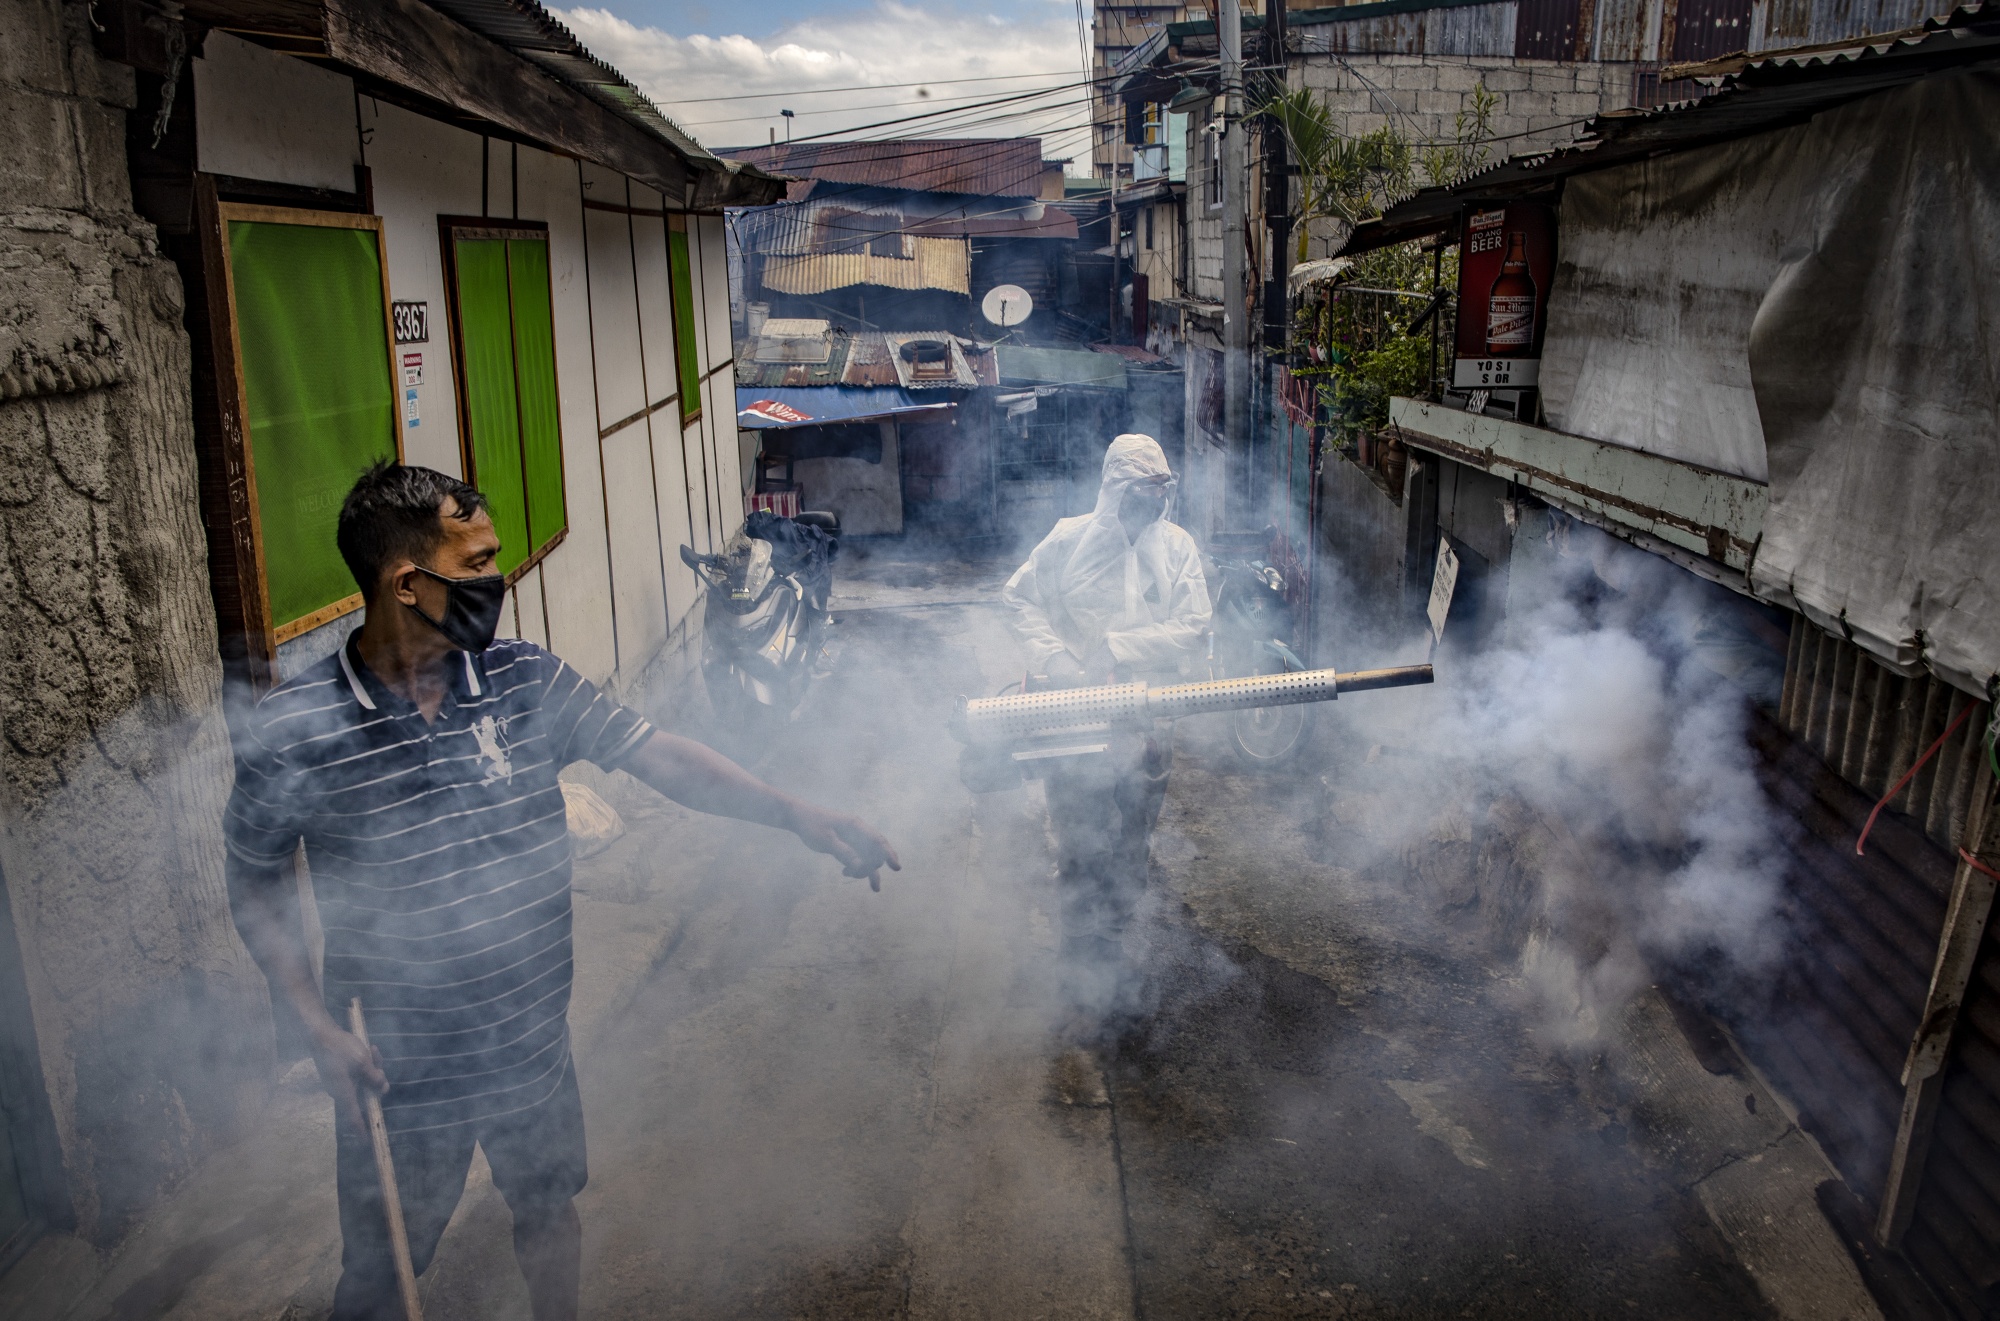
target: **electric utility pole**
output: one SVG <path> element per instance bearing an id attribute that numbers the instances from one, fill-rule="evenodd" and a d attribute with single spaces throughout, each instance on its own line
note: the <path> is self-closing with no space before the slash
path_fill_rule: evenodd
<path id="1" fill-rule="evenodd" d="M 1263 122 L 1265 202 L 1264 208 L 1269 247 L 1269 274 L 1265 282 L 1263 301 L 1265 347 L 1280 353 L 1288 346 L 1290 313 L 1288 284 L 1292 230 L 1289 150 L 1283 133 L 1276 122 L 1267 118 Z M 1262 59 L 1279 93 L 1288 87 L 1287 18 L 1284 0 L 1267 0 Z"/>
<path id="2" fill-rule="evenodd" d="M 1224 440 L 1234 454 L 1234 466 L 1244 470 L 1250 450 L 1250 358 L 1251 329 L 1246 211 L 1247 179 L 1244 126 L 1244 81 L 1240 0 L 1220 0 L 1218 17 L 1224 121 L 1221 152 L 1223 216 L 1224 325 Z M 1247 470 L 1237 472 L 1238 481 L 1248 480 Z M 1230 482 L 1231 489 L 1240 489 L 1237 482 Z"/>

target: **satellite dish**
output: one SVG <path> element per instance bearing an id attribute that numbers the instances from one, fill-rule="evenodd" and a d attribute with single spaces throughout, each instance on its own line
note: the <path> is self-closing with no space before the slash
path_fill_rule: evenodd
<path id="1" fill-rule="evenodd" d="M 1032 297 L 1021 287 L 1009 283 L 993 287 L 983 298 L 981 306 L 982 314 L 987 321 L 997 326 L 1008 327 L 1020 325 L 1030 316 L 1034 309 Z"/>

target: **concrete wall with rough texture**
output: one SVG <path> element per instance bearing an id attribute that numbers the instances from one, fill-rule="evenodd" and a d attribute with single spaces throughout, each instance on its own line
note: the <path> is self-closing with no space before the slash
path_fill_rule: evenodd
<path id="1" fill-rule="evenodd" d="M 1354 138 L 1392 124 L 1412 144 L 1453 142 L 1460 114 L 1471 116 L 1475 89 L 1483 85 L 1496 99 L 1489 127 L 1489 164 L 1512 155 L 1569 141 L 1585 118 L 1632 104 L 1635 66 L 1627 62 L 1562 62 L 1490 56 L 1349 53 L 1338 56 L 1295 57 L 1290 68 L 1290 86 L 1308 88 L 1331 107 L 1342 135 Z M 1209 155 L 1200 116 L 1189 116 L 1187 217 L 1191 245 L 1191 297 L 1220 301 L 1223 287 L 1221 232 L 1223 209 L 1208 205 Z M 1307 258 L 1330 257 L 1345 235 L 1335 223 L 1310 222 Z M 1263 243 L 1260 186 L 1250 191 L 1254 245 Z"/>
<path id="2" fill-rule="evenodd" d="M 1331 106 L 1344 136 L 1358 136 L 1392 124 L 1411 143 L 1449 143 L 1455 139 L 1459 115 L 1470 118 L 1476 88 L 1482 86 L 1496 98 L 1489 127 L 1489 163 L 1498 163 L 1509 156 L 1570 141 L 1586 118 L 1633 104 L 1635 65 L 1624 62 L 1560 62 L 1507 57 L 1380 54 L 1293 63 L 1291 85 L 1307 87 Z M 1314 224 L 1308 250 L 1310 259 L 1330 255 L 1344 236 L 1332 225 Z"/>
<path id="3" fill-rule="evenodd" d="M 84 6 L 59 0 L 0 0 L 0 362 L 0 784 L 0 864 L 17 924 L 35 1032 L 78 1230 L 103 1243 L 215 1142 L 229 1138 L 261 1102 L 269 1075 L 270 1025 L 263 983 L 232 931 L 222 879 L 220 817 L 230 781 L 229 749 L 219 707 L 221 676 L 198 502 L 188 351 L 179 278 L 131 207 L 124 124 L 134 98 L 131 72 L 94 54 Z"/>

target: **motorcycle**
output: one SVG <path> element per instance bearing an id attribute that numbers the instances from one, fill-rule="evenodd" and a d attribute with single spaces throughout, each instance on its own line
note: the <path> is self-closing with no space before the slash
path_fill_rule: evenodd
<path id="1" fill-rule="evenodd" d="M 701 583 L 705 602 L 702 659 L 704 684 L 719 726 L 741 740 L 743 751 L 764 750 L 797 709 L 825 661 L 833 564 L 839 551 L 839 523 L 831 513 L 806 512 L 793 519 L 758 510 L 720 553 L 701 556 L 684 544 L 679 554 Z"/>
<path id="2" fill-rule="evenodd" d="M 1219 533 L 1212 539 L 1211 552 L 1215 569 L 1212 592 L 1213 614 L 1209 638 L 1208 669 L 1212 679 L 1240 678 L 1308 669 L 1288 641 L 1295 637 L 1296 622 L 1286 572 L 1266 559 L 1274 536 L 1268 531 L 1260 533 Z M 1316 709 L 1310 703 L 1231 711 L 1230 718 L 1232 741 L 1240 759 L 1249 766 L 1275 766 L 1292 758 L 1306 743 Z"/>

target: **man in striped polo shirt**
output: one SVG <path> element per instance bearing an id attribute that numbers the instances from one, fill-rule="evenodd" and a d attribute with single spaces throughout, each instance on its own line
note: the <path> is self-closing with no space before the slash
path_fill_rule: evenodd
<path id="1" fill-rule="evenodd" d="M 400 1316 L 384 1213 L 359 1101 L 362 1087 L 381 1095 L 415 1267 L 423 1271 L 461 1194 L 476 1142 L 514 1216 L 514 1244 L 538 1321 L 576 1316 L 581 1232 L 573 1200 L 587 1179 L 583 1127 L 566 1021 L 572 974 L 569 840 L 557 772 L 578 759 L 626 772 L 693 809 L 787 829 L 859 878 L 901 865 L 890 845 L 868 825 L 787 796 L 706 747 L 655 729 L 545 650 L 520 640 L 494 641 L 506 583 L 494 570 L 500 544 L 479 492 L 428 468 L 383 463 L 359 478 L 340 511 L 337 545 L 367 598 L 364 622 L 338 653 L 268 693 L 239 733 L 236 783 L 226 818 L 229 888 L 238 928 L 273 989 L 305 1022 L 323 1083 L 335 1100 L 343 1266 L 333 1316 L 344 1321 Z M 324 938 L 324 987 L 316 986 L 301 933 L 284 900 L 284 865 L 303 838 Z M 346 1030 L 348 1003 L 363 1003 L 372 1049 Z"/>

